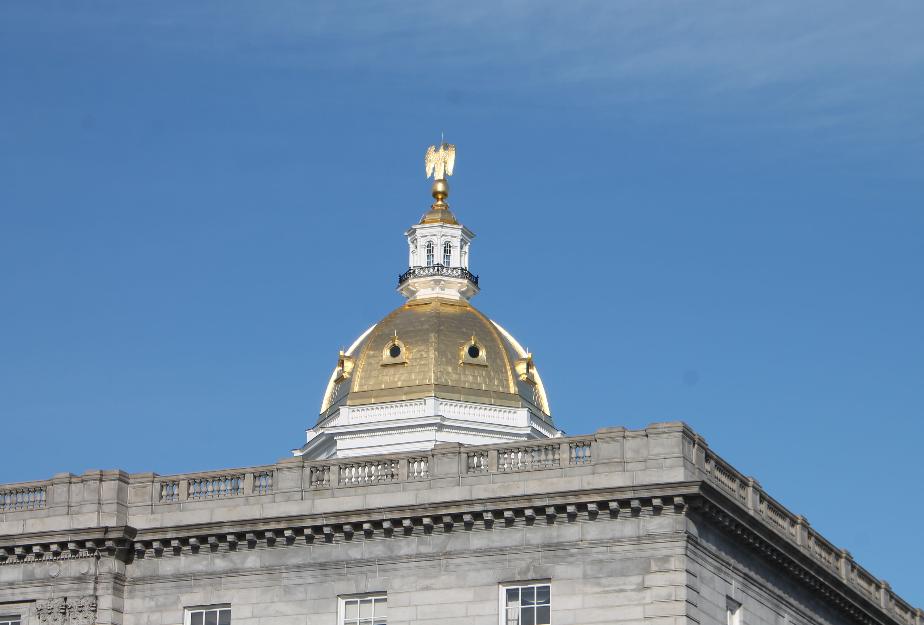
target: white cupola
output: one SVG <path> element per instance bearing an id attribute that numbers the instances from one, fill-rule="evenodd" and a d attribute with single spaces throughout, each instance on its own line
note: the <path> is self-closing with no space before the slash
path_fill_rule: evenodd
<path id="1" fill-rule="evenodd" d="M 432 194 L 436 201 L 422 217 L 419 223 L 412 226 L 406 233 L 408 244 L 408 271 L 400 276 L 398 291 L 410 300 L 437 296 L 452 299 L 468 300 L 478 292 L 478 278 L 469 271 L 469 257 L 471 241 L 475 236 L 473 232 L 458 222 L 445 200 L 449 193 L 449 185 L 443 175 L 451 175 L 454 156 L 454 146 L 443 144 L 439 151 L 434 151 L 432 157 L 428 154 L 428 176 L 432 169 L 438 177 L 433 183 Z M 443 167 L 431 167 L 429 163 L 431 159 L 443 159 Z"/>

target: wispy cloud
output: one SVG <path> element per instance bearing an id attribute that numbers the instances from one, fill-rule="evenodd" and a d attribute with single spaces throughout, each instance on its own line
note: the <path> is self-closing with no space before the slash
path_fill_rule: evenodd
<path id="1" fill-rule="evenodd" d="M 585 107 L 632 101 L 679 103 L 693 113 L 726 115 L 742 102 L 769 119 L 785 117 L 786 123 L 871 128 L 921 136 L 916 123 L 924 96 L 924 3 L 913 1 L 732 2 L 626 0 L 619 2 L 551 2 L 521 1 L 474 3 L 421 2 L 307 3 L 292 0 L 269 3 L 238 2 L 157 4 L 117 3 L 100 10 L 74 9 L 51 15 L 29 7 L 29 19 L 44 19 L 47 28 L 82 29 L 107 37 L 130 36 L 136 45 L 229 56 L 237 63 L 343 72 L 360 70 L 403 78 L 447 75 L 470 90 L 500 93 L 514 91 L 547 99 L 566 90 L 582 90 Z"/>

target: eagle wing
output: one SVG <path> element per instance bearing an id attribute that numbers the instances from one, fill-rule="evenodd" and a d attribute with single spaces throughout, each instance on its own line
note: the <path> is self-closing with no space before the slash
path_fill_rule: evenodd
<path id="1" fill-rule="evenodd" d="M 425 157 L 425 172 L 427 179 L 434 173 L 434 169 L 436 165 L 437 157 L 436 147 L 431 145 L 427 150 Z"/>
<path id="2" fill-rule="evenodd" d="M 445 164 L 446 175 L 450 177 L 453 173 L 453 170 L 455 158 L 455 146 L 452 144 L 444 144 L 446 149 Z"/>

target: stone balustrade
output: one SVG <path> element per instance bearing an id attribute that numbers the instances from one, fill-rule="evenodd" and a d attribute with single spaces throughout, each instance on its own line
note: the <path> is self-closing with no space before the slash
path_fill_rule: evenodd
<path id="1" fill-rule="evenodd" d="M 304 479 L 296 480 L 306 493 L 323 489 L 334 489 L 453 476 L 523 472 L 553 469 L 565 469 L 592 465 L 595 436 L 481 446 L 439 445 L 431 452 L 320 461 L 307 461 L 300 458 L 285 458 L 275 465 L 219 471 L 162 476 L 152 473 L 130 474 L 119 471 L 89 471 L 83 475 L 61 474 L 51 480 L 0 486 L 0 521 L 34 515 L 49 516 L 95 504 L 104 508 L 108 504 L 129 506 L 174 507 L 192 503 L 237 498 L 264 497 L 277 498 L 280 494 L 280 473 L 285 474 L 283 491 L 291 497 L 293 472 L 304 471 Z M 95 493 L 96 489 L 90 485 L 101 482 L 120 494 L 115 497 L 96 498 L 91 504 L 80 496 L 86 492 Z M 126 485 L 127 501 L 121 496 Z"/>
<path id="2" fill-rule="evenodd" d="M 141 474 L 141 476 L 129 476 L 129 479 L 151 475 L 154 482 L 154 491 L 153 503 L 164 504 L 174 504 L 187 501 L 207 500 L 254 495 L 272 494 L 274 467 L 268 466 L 258 468 L 173 476 L 158 476 L 154 474 Z"/>
<path id="3" fill-rule="evenodd" d="M 163 476 L 152 473 L 129 474 L 119 471 L 89 471 L 81 475 L 59 474 L 50 480 L 0 486 L 0 541 L 16 533 L 43 527 L 54 529 L 54 518 L 67 517 L 67 527 L 89 527 L 93 525 L 129 525 L 133 514 L 154 514 L 255 502 L 280 503 L 332 496 L 343 497 L 367 489 L 398 488 L 438 488 L 492 483 L 496 480 L 581 477 L 590 480 L 610 475 L 609 484 L 656 486 L 672 482 L 704 482 L 766 528 L 800 550 L 807 558 L 907 625 L 920 625 L 920 612 L 892 592 L 888 584 L 861 568 L 846 550 L 839 549 L 814 530 L 804 517 L 794 514 L 766 493 L 755 479 L 744 476 L 712 451 L 701 437 L 683 423 L 654 424 L 643 430 L 603 429 L 593 435 L 481 446 L 437 445 L 432 451 L 382 456 L 309 461 L 299 457 L 285 458 L 273 465 L 220 471 Z M 656 496 L 649 505 L 662 505 Z"/>
<path id="4" fill-rule="evenodd" d="M 0 512 L 9 511 L 32 510 L 44 507 L 46 498 L 46 486 L 43 482 L 35 485 L 26 485 L 16 486 L 9 488 L 0 488 Z"/>
<path id="5" fill-rule="evenodd" d="M 399 467 L 402 463 L 401 459 L 386 458 L 378 460 L 363 460 L 346 463 L 340 463 L 338 467 L 339 479 L 338 485 L 345 486 L 366 485 L 394 481 L 399 478 Z"/>
<path id="6" fill-rule="evenodd" d="M 412 480 L 429 478 L 429 456 L 417 456 L 407 458 L 408 474 L 408 479 Z"/>

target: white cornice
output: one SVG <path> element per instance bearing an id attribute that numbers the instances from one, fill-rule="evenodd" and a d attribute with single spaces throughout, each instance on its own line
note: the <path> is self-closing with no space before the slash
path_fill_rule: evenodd
<path id="1" fill-rule="evenodd" d="M 549 427 L 546 421 L 526 408 L 513 408 L 429 397 L 425 398 L 364 406 L 339 406 L 320 426 L 308 431 L 308 440 L 302 448 L 294 451 L 294 455 L 318 459 L 332 457 L 376 454 L 409 448 L 428 449 L 438 442 L 457 442 L 471 444 L 486 444 L 547 438 L 561 436 L 560 432 Z M 369 445 L 354 445 L 356 440 L 370 440 Z M 422 432 L 432 433 L 425 439 L 420 436 Z"/>

